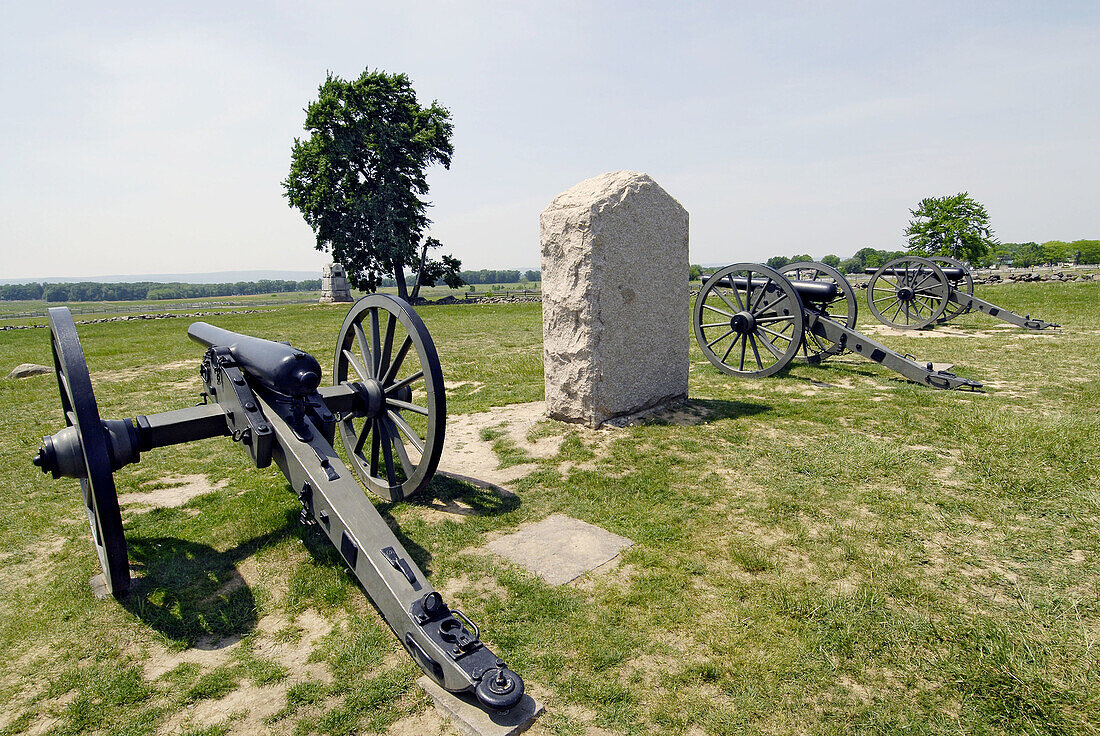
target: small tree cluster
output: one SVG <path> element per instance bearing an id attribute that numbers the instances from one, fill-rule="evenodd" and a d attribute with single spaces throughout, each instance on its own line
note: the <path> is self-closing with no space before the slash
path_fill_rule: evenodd
<path id="1" fill-rule="evenodd" d="M 310 137 L 293 141 L 290 172 L 283 184 L 290 205 L 298 209 L 315 233 L 317 249 L 331 253 L 334 259 L 344 265 L 350 284 L 366 291 L 374 291 L 386 277 L 393 277 L 400 297 L 410 299 L 406 268 L 417 274 L 410 297 L 416 297 L 421 287 L 443 282 L 455 289 L 462 285 L 459 261 L 451 256 L 429 259 L 429 252 L 441 246 L 438 240 L 427 236 L 427 167 L 437 163 L 449 168 L 453 151 L 450 140 L 453 130 L 449 111 L 435 102 L 422 108 L 406 75 L 366 71 L 350 83 L 329 72 L 318 92 L 318 98 L 306 108 L 305 128 Z"/>
<path id="2" fill-rule="evenodd" d="M 905 231 L 912 253 L 930 256 L 945 256 L 972 263 L 979 263 L 997 243 L 988 221 L 988 215 L 984 206 L 972 199 L 966 192 L 950 196 L 925 198 L 910 213 L 913 217 Z"/>

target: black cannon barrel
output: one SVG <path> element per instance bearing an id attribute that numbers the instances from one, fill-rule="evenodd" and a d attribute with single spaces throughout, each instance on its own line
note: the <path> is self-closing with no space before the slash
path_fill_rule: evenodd
<path id="1" fill-rule="evenodd" d="M 966 273 L 964 269 L 956 267 L 951 267 L 941 267 L 942 271 L 947 278 L 952 281 L 958 281 L 962 279 Z M 908 275 L 906 269 L 894 267 L 884 272 L 893 276 Z M 865 275 L 873 275 L 879 271 L 879 268 L 865 267 Z M 915 268 L 910 270 L 915 272 Z"/>
<path id="2" fill-rule="evenodd" d="M 790 280 L 792 286 L 803 301 L 818 302 L 828 302 L 836 298 L 839 292 L 838 287 L 835 283 L 824 281 Z M 723 285 L 731 286 L 735 285 L 742 290 L 748 287 L 748 279 L 744 277 L 727 277 L 722 279 Z M 707 283 L 711 277 L 703 276 L 703 284 Z M 758 279 L 753 286 L 763 284 Z"/>
<path id="3" fill-rule="evenodd" d="M 229 331 L 203 322 L 194 322 L 188 329 L 188 336 L 194 341 L 207 347 L 223 347 L 228 349 L 243 371 L 271 390 L 290 396 L 304 396 L 316 391 L 321 379 L 321 369 L 319 364 L 311 355 L 290 345 Z"/>

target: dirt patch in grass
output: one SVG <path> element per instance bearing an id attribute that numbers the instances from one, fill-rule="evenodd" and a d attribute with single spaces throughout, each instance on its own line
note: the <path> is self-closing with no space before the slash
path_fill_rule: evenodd
<path id="1" fill-rule="evenodd" d="M 281 711 L 285 703 L 286 684 L 269 685 L 258 687 L 248 682 L 219 699 L 201 700 L 175 713 L 157 732 L 167 734 L 173 734 L 216 726 L 232 718 L 229 733 L 250 734 L 268 732 L 264 721 Z"/>
<path id="2" fill-rule="evenodd" d="M 101 382 L 116 382 L 133 380 L 170 371 L 188 368 L 197 372 L 198 367 L 201 363 L 201 359 L 187 359 L 155 366 L 99 371 L 90 374 L 93 384 Z"/>
<path id="3" fill-rule="evenodd" d="M 0 553 L 0 580 L 6 588 L 42 582 L 48 577 L 52 557 L 64 548 L 66 540 L 60 537 L 48 537 L 38 541 L 19 554 L 9 553 Z M 84 531 L 89 532 L 86 525 Z"/>
<path id="4" fill-rule="evenodd" d="M 189 729 L 196 730 L 228 723 L 231 733 L 258 733 L 268 731 L 265 722 L 285 707 L 287 690 L 300 681 L 332 682 L 332 677 L 325 663 L 308 661 L 319 640 L 332 630 L 335 623 L 312 609 L 306 609 L 292 620 L 281 614 L 271 614 L 259 620 L 254 637 L 249 641 L 251 655 L 276 662 L 285 667 L 288 673 L 286 679 L 272 684 L 257 685 L 246 679 L 241 685 L 221 698 L 198 701 L 177 712 L 160 729 L 160 733 L 178 733 Z M 208 638 L 199 640 L 195 647 L 179 652 L 173 652 L 157 647 L 155 652 L 146 656 L 143 673 L 148 680 L 155 680 L 184 663 L 196 664 L 206 670 L 225 665 L 235 658 L 242 645 L 239 635 L 220 639 Z"/>
<path id="5" fill-rule="evenodd" d="M 492 577 L 482 577 L 474 578 L 463 574 L 450 578 L 440 587 L 439 591 L 446 601 L 456 601 L 460 603 L 465 603 L 474 599 L 496 597 L 502 600 L 507 600 L 509 596 L 508 590 L 502 586 Z"/>
<path id="6" fill-rule="evenodd" d="M 142 664 L 144 677 L 150 681 L 155 680 L 174 669 L 181 664 L 189 663 L 198 665 L 204 668 L 213 668 L 224 664 L 230 660 L 241 640 L 239 634 L 227 637 L 217 638 L 208 636 L 200 638 L 194 647 L 175 652 L 156 646 L 150 650 Z"/>
<path id="7" fill-rule="evenodd" d="M 163 508 L 174 508 L 184 505 L 197 496 L 216 491 L 228 485 L 227 479 L 212 484 L 205 475 L 194 474 L 179 476 L 167 476 L 158 480 L 144 483 L 143 486 L 154 486 L 150 491 L 126 493 L 118 496 L 119 505 L 139 505 Z"/>
<path id="8" fill-rule="evenodd" d="M 19 693 L 0 704 L 0 730 L 5 729 L 20 715 L 25 704 L 39 695 L 48 684 L 47 678 L 40 677 L 26 678 L 20 675 L 29 668 L 38 668 L 42 663 L 49 662 L 53 655 L 52 648 L 48 645 L 41 645 L 32 648 L 16 659 L 10 671 L 0 683 L 5 690 L 14 685 Z M 43 722 L 47 728 L 56 722 L 57 718 L 46 718 L 45 721 L 39 721 L 37 725 L 41 733 Z M 67 702 L 73 696 L 68 694 L 64 697 Z"/>
<path id="9" fill-rule="evenodd" d="M 946 325 L 941 325 L 934 328 L 915 330 L 902 330 L 883 325 L 872 325 L 861 325 L 860 330 L 866 334 L 873 335 L 895 337 L 930 338 L 963 337 L 974 337 L 985 338 L 997 336 L 998 332 L 984 331 L 969 331 Z"/>
<path id="10" fill-rule="evenodd" d="M 479 381 L 470 380 L 454 381 L 446 386 L 446 393 L 450 396 L 460 393 L 468 395 L 479 393 L 484 387 L 484 383 Z M 461 391 L 458 389 L 464 389 Z"/>
<path id="11" fill-rule="evenodd" d="M 546 436 L 536 430 L 536 425 L 545 420 L 545 403 L 540 401 L 497 408 L 490 411 L 449 417 L 446 432 L 447 440 L 439 466 L 440 470 L 462 476 L 473 478 L 506 487 L 513 482 L 539 468 L 535 460 L 552 457 L 559 452 L 563 437 L 557 434 Z M 533 460 L 500 468 L 500 459 L 493 448 L 493 440 L 483 439 L 483 430 L 491 430 Z"/>
<path id="12" fill-rule="evenodd" d="M 433 707 L 429 707 L 421 712 L 404 718 L 392 724 L 385 732 L 386 736 L 449 736 L 460 733 Z"/>
<path id="13" fill-rule="evenodd" d="M 334 628 L 335 623 L 311 608 L 297 615 L 292 622 L 281 615 L 267 615 L 257 623 L 257 628 L 262 634 L 252 650 L 258 655 L 272 659 L 287 667 L 292 681 L 310 679 L 331 683 L 331 674 L 325 664 L 308 661 L 318 641 Z M 275 641 L 276 635 L 281 639 L 290 639 L 290 641 Z"/>

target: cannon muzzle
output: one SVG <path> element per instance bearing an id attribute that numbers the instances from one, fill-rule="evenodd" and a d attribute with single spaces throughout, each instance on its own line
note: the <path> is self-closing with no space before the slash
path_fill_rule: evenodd
<path id="1" fill-rule="evenodd" d="M 311 355 L 290 345 L 229 331 L 203 322 L 194 322 L 188 329 L 188 335 L 192 340 L 209 348 L 221 347 L 227 349 L 244 373 L 275 392 L 294 397 L 308 395 L 316 391 L 321 379 L 321 369 L 319 363 Z"/>

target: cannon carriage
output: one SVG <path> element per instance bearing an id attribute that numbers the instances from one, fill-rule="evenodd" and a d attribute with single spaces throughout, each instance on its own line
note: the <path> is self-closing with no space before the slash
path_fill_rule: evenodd
<path id="1" fill-rule="evenodd" d="M 943 323 L 974 310 L 1030 330 L 1039 331 L 1060 326 L 1026 315 L 1020 315 L 974 296 L 974 283 L 972 275 L 965 264 L 955 259 L 942 256 L 927 258 L 915 256 L 903 256 L 889 262 L 878 268 L 867 268 L 864 272 L 872 276 L 867 286 L 867 304 L 873 315 L 882 323 L 898 329 L 923 329 L 935 323 Z"/>
<path id="2" fill-rule="evenodd" d="M 44 473 L 78 479 L 107 590 L 116 597 L 125 597 L 130 587 L 128 553 L 113 473 L 154 449 L 225 435 L 242 446 L 257 469 L 276 463 L 301 503 L 301 522 L 315 526 L 330 540 L 405 649 L 429 677 L 451 693 L 472 693 L 486 709 L 509 710 L 524 696 L 524 681 L 480 640 L 478 626 L 442 600 L 355 479 L 386 500 L 399 501 L 423 491 L 436 469 L 444 442 L 446 411 L 442 370 L 432 339 L 417 313 L 404 301 L 377 293 L 357 301 L 345 319 L 336 342 L 333 386 L 320 387 L 321 367 L 311 355 L 290 345 L 235 333 L 201 322 L 190 325 L 188 335 L 206 348 L 200 369 L 203 403 L 189 408 L 119 420 L 101 420 L 72 314 L 65 306 L 48 310 L 52 351 L 66 427 L 45 440 L 33 461 Z M 354 471 L 345 465 L 332 446 L 338 429 Z"/>
<path id="3" fill-rule="evenodd" d="M 760 264 L 740 263 L 725 267 L 706 279 L 697 297 L 693 314 L 694 333 L 701 350 L 711 363 L 727 374 L 744 377 L 765 377 L 775 374 L 797 359 L 817 364 L 829 356 L 850 351 L 891 369 L 918 383 L 942 389 L 980 389 L 982 384 L 899 353 L 855 330 L 858 309 L 854 290 L 841 273 L 828 265 L 814 262 L 795 262 L 778 271 Z"/>

